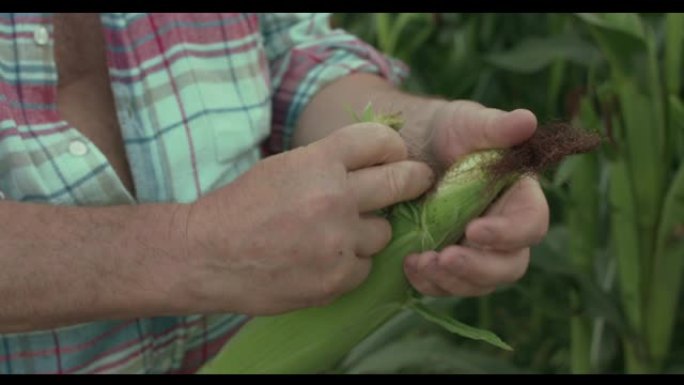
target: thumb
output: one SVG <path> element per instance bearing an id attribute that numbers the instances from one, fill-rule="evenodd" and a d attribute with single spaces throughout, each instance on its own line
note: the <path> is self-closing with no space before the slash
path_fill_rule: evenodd
<path id="1" fill-rule="evenodd" d="M 531 111 L 524 109 L 519 109 L 508 112 L 492 108 L 487 108 L 475 102 L 454 102 L 447 111 L 439 112 L 434 121 L 436 151 L 441 161 L 452 162 L 459 157 L 479 150 L 508 148 L 523 142 L 533 135 L 537 126 L 537 119 Z"/>

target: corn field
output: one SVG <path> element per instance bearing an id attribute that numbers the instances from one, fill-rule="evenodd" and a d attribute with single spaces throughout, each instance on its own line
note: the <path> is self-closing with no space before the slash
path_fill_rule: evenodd
<path id="1" fill-rule="evenodd" d="M 684 14 L 369 14 L 335 14 L 335 26 L 351 31 L 389 55 L 401 59 L 412 68 L 412 76 L 403 86 L 411 91 L 457 99 L 469 99 L 502 109 L 526 108 L 534 111 L 541 122 L 566 121 L 584 130 L 600 134 L 605 140 L 598 151 L 572 157 L 540 176 L 553 214 L 550 231 L 544 242 L 533 249 L 530 271 L 522 281 L 484 298 L 431 300 L 430 305 L 468 324 L 492 331 L 513 348 L 511 352 L 454 335 L 410 312 L 402 312 L 354 348 L 335 368 L 335 373 L 684 373 L 684 309 L 681 296 L 684 267 L 684 103 L 682 89 L 684 34 Z"/>

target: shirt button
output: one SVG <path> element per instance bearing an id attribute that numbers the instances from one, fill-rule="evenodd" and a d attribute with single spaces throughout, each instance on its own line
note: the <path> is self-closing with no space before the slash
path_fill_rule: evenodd
<path id="1" fill-rule="evenodd" d="M 82 141 L 78 140 L 75 140 L 69 143 L 69 151 L 72 155 L 77 156 L 82 156 L 88 153 L 88 148 L 86 144 Z"/>
<path id="2" fill-rule="evenodd" d="M 42 26 L 35 29 L 33 34 L 34 40 L 38 45 L 42 46 L 46 45 L 49 41 L 50 37 L 47 28 L 46 28 Z"/>

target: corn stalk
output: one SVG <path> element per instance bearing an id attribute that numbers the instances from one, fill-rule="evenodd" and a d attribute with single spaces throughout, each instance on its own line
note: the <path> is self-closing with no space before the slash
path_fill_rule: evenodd
<path id="1" fill-rule="evenodd" d="M 573 169 L 569 181 L 569 199 L 566 203 L 566 219 L 570 236 L 568 252 L 577 272 L 587 277 L 594 278 L 594 256 L 600 245 L 598 239 L 599 223 L 599 192 L 597 188 L 599 181 L 599 159 L 597 153 L 581 154 L 571 160 Z M 580 292 L 574 291 L 570 293 L 571 305 L 575 310 L 576 314 L 570 319 L 570 369 L 573 374 L 586 374 L 594 372 L 591 361 L 592 320 L 583 310 Z M 579 117 L 587 127 L 596 127 L 597 119 L 588 99 L 584 97 L 580 103 Z"/>
<path id="2" fill-rule="evenodd" d="M 619 287 L 623 311 L 629 326 L 623 338 L 623 348 L 626 371 L 630 373 L 649 373 L 661 371 L 667 357 L 681 285 L 681 276 L 684 265 L 682 261 L 681 242 L 676 230 L 682 223 L 681 206 L 682 186 L 680 181 L 682 154 L 678 149 L 678 139 L 681 134 L 683 112 L 679 95 L 682 45 L 682 15 L 666 15 L 665 22 L 667 33 L 664 58 L 660 58 L 653 29 L 636 14 L 578 14 L 579 18 L 587 24 L 592 37 L 603 52 L 609 65 L 609 76 L 604 85 L 617 103 L 617 111 L 602 111 L 611 122 L 614 144 L 611 149 L 610 171 L 611 239 L 618 267 Z M 675 174 L 672 167 L 677 165 L 680 170 Z M 662 86 L 667 79 L 667 87 Z"/>

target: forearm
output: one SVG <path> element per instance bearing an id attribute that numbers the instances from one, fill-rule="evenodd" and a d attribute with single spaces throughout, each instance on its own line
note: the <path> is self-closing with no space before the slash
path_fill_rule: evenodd
<path id="1" fill-rule="evenodd" d="M 403 131 L 405 135 L 416 141 L 423 141 L 427 139 L 422 137 L 433 113 L 445 101 L 440 99 L 413 95 L 401 91 L 379 76 L 365 73 L 361 73 L 344 77 L 326 86 L 314 96 L 309 104 L 304 110 L 298 122 L 294 137 L 294 146 L 300 146 L 305 145 L 327 136 L 332 131 L 355 122 L 350 110 L 359 114 L 371 102 L 375 112 L 386 113 L 400 112 L 405 122 Z"/>
<path id="2" fill-rule="evenodd" d="M 170 204 L 102 207 L 78 207 L 2 202 L 0 208 L 0 333 L 42 329 L 98 320 L 170 314 L 183 308 L 180 298 L 177 278 L 182 275 L 185 255 L 184 246 L 184 225 L 187 206 Z"/>

